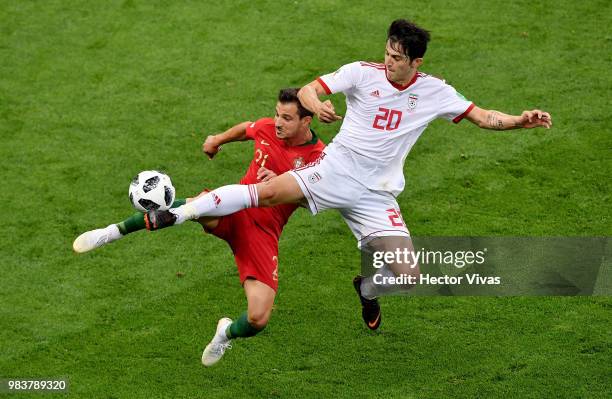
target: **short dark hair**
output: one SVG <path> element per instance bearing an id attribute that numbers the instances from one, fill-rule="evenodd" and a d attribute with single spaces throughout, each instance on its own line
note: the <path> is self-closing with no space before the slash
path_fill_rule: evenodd
<path id="1" fill-rule="evenodd" d="M 410 21 L 403 19 L 399 19 L 392 22 L 388 31 L 388 41 L 392 44 L 400 44 L 404 53 L 410 60 L 423 57 L 426 51 L 428 43 L 430 39 L 430 35 L 428 31 L 419 27 Z"/>
<path id="2" fill-rule="evenodd" d="M 300 89 L 301 88 L 285 88 L 280 90 L 278 97 L 278 101 L 283 104 L 290 103 L 295 103 L 298 110 L 298 114 L 301 119 L 307 116 L 313 117 L 312 112 L 303 107 L 297 95 Z"/>

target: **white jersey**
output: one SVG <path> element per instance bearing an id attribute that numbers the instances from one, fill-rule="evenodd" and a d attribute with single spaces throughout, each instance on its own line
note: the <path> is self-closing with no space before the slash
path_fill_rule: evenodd
<path id="1" fill-rule="evenodd" d="M 403 164 L 410 150 L 429 123 L 436 118 L 444 118 L 457 123 L 475 106 L 464 98 L 451 86 L 437 78 L 418 72 L 410 83 L 403 87 L 388 80 L 384 64 L 365 62 L 355 62 L 343 66 L 334 73 L 321 76 L 318 80 L 328 94 L 343 92 L 346 97 L 347 111 L 340 130 L 326 151 L 346 159 L 346 169 L 353 177 L 370 190 L 385 191 L 397 196 L 404 188 Z"/>

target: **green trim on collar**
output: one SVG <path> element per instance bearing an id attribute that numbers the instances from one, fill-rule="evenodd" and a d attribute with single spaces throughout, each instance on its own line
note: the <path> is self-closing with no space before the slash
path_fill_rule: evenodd
<path id="1" fill-rule="evenodd" d="M 301 146 L 312 145 L 317 143 L 318 142 L 318 138 L 315 132 L 311 127 L 310 129 L 309 129 L 312 134 L 312 138 L 310 141 L 300 145 Z"/>

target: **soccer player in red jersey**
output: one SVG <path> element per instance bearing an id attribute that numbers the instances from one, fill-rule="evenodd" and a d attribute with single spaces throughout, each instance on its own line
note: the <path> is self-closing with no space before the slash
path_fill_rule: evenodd
<path id="1" fill-rule="evenodd" d="M 197 219 L 206 231 L 226 241 L 232 249 L 247 299 L 248 309 L 235 321 L 225 317 L 219 320 L 215 335 L 203 352 L 202 361 L 204 365 L 209 366 L 217 362 L 223 355 L 233 338 L 254 336 L 265 328 L 270 317 L 278 285 L 278 241 L 284 225 L 299 205 L 293 204 L 285 204 L 267 208 L 250 208 L 222 217 L 204 217 Z M 244 122 L 236 125 L 221 134 L 208 136 L 202 149 L 212 159 L 223 144 L 237 141 L 254 140 L 254 156 L 246 173 L 240 181 L 241 185 L 252 185 L 269 180 L 276 176 L 314 161 L 319 158 L 325 146 L 310 127 L 313 114 L 302 106 L 297 97 L 298 88 L 282 89 L 279 94 L 274 118 L 263 118 L 253 122 Z M 125 235 L 154 225 L 156 221 L 150 220 L 143 213 L 137 213 L 120 223 L 83 233 L 74 241 L 73 248 L 78 253 L 86 252 L 121 238 Z M 175 201 L 173 208 L 193 199 Z M 221 206 L 221 199 L 213 195 L 211 199 Z M 204 191 L 199 197 L 208 192 Z"/>

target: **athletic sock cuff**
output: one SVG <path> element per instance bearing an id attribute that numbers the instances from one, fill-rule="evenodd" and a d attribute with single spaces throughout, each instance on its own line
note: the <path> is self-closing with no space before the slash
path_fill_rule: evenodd
<path id="1" fill-rule="evenodd" d="M 180 198 L 179 199 L 175 199 L 175 200 L 172 204 L 170 208 L 176 208 L 178 207 L 186 204 L 186 199 Z"/>
<path id="2" fill-rule="evenodd" d="M 249 207 L 257 207 L 258 205 L 258 196 L 257 189 L 255 184 L 250 184 L 249 186 L 248 184 L 249 199 L 250 199 L 248 208 Z"/>
<path id="3" fill-rule="evenodd" d="M 244 312 L 241 316 L 230 325 L 226 333 L 230 339 L 242 337 L 250 337 L 255 335 L 262 331 L 266 327 L 259 329 L 253 326 L 248 322 L 247 312 Z"/>

